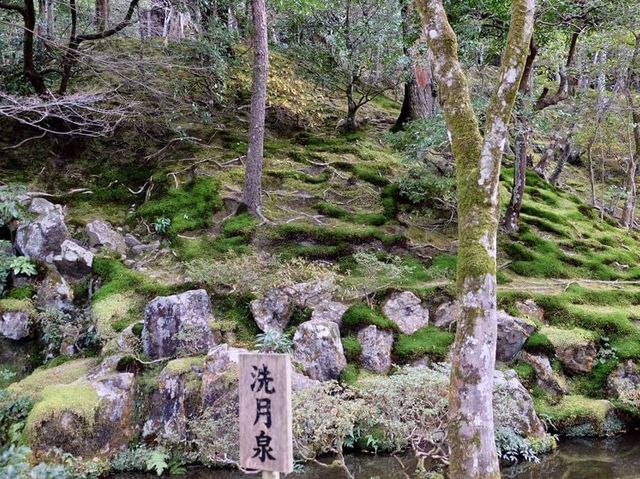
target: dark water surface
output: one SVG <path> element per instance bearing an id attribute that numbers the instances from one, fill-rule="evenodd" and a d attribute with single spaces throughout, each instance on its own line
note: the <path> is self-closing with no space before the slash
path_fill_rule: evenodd
<path id="1" fill-rule="evenodd" d="M 557 451 L 543 457 L 538 464 L 524 464 L 503 469 L 503 478 L 514 479 L 640 479 L 640 432 L 608 439 L 563 439 Z M 349 467 L 356 479 L 407 479 L 398 462 L 393 458 L 386 456 L 357 455 L 348 457 Z M 225 471 L 201 469 L 196 469 L 188 472 L 187 476 L 178 476 L 188 479 L 240 479 L 260 476 L 242 474 L 236 471 Z M 308 466 L 303 474 L 295 474 L 288 476 L 292 479 L 345 479 L 345 475 L 334 469 L 326 469 L 316 466 Z M 122 474 L 112 479 L 152 479 L 156 475 L 144 474 L 130 475 Z"/>

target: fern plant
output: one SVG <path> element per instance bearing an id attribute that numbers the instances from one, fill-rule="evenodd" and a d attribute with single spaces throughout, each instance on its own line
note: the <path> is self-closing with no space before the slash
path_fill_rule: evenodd
<path id="1" fill-rule="evenodd" d="M 29 257 L 23 256 L 14 257 L 9 266 L 9 267 L 13 272 L 16 275 L 22 274 L 28 276 L 33 276 L 37 274 L 36 265 L 31 261 Z"/>

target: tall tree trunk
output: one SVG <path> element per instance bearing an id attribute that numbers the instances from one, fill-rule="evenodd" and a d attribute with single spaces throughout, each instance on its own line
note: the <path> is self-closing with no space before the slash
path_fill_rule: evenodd
<path id="1" fill-rule="evenodd" d="M 356 116 L 359 108 L 359 104 L 355 101 L 354 94 L 354 84 L 349 84 L 346 89 L 347 103 L 347 115 L 341 127 L 343 131 L 348 132 L 355 132 L 358 128 L 358 124 Z"/>
<path id="2" fill-rule="evenodd" d="M 532 37 L 529 47 L 529 52 L 526 60 L 522 77 L 519 88 L 520 99 L 519 104 L 520 108 L 516 116 L 517 133 L 516 138 L 514 173 L 514 179 L 510 201 L 505 214 L 504 224 L 505 230 L 509 233 L 514 233 L 518 231 L 520 214 L 526 182 L 526 173 L 528 161 L 528 147 L 530 139 L 530 128 L 528 115 L 530 114 L 531 107 L 529 98 L 534 62 L 537 55 L 537 49 L 534 41 Z"/>
<path id="3" fill-rule="evenodd" d="M 55 40 L 55 0 L 45 0 L 46 10 L 46 38 L 51 41 Z"/>
<path id="4" fill-rule="evenodd" d="M 457 281 L 460 310 L 452 356 L 449 409 L 450 478 L 455 479 L 487 479 L 501 477 L 495 444 L 492 399 L 497 332 L 496 309 L 496 247 L 499 216 L 499 183 L 500 165 L 507 136 L 507 128 L 522 74 L 532 33 L 535 4 L 534 0 L 514 0 L 509 31 L 498 82 L 487 111 L 484 139 L 481 134 L 478 121 L 472 107 L 468 83 L 459 61 L 457 39 L 449 23 L 441 0 L 417 0 L 423 18 L 424 28 L 433 57 L 434 72 L 456 162 L 459 236 Z"/>
<path id="5" fill-rule="evenodd" d="M 505 214 L 504 225 L 506 232 L 511 233 L 518 232 L 520 215 L 526 182 L 526 173 L 528 160 L 529 126 L 528 119 L 524 116 L 515 121 L 518 125 L 518 130 L 516 138 L 516 143 L 514 169 L 514 181 L 510 201 Z"/>
<path id="6" fill-rule="evenodd" d="M 426 58 L 420 54 L 420 49 L 416 48 L 422 40 L 418 40 L 410 49 L 408 43 L 411 37 L 410 12 L 410 2 L 406 0 L 401 0 L 402 36 L 404 55 L 412 60 L 407 73 L 408 77 L 404 85 L 404 93 L 402 106 L 399 116 L 391 129 L 392 133 L 402 130 L 407 122 L 422 118 L 427 118 L 434 115 L 435 91 L 430 66 Z"/>
<path id="7" fill-rule="evenodd" d="M 265 0 L 251 0 L 252 15 L 254 27 L 254 35 L 253 39 L 254 55 L 251 106 L 250 113 L 248 146 L 244 188 L 242 200 L 252 214 L 261 215 L 262 174 L 267 90 L 269 57 L 268 59 L 267 26 Z"/>
<path id="8" fill-rule="evenodd" d="M 23 16 L 25 27 L 23 39 L 23 58 L 24 72 L 37 95 L 45 95 L 47 90 L 44 79 L 35 66 L 34 55 L 34 34 L 36 31 L 36 14 L 34 0 L 25 0 L 24 5 L 25 6 Z"/>
<path id="9" fill-rule="evenodd" d="M 633 227 L 635 216 L 635 209 L 637 189 L 636 184 L 636 175 L 640 158 L 640 108 L 636 103 L 632 88 L 637 87 L 638 79 L 640 74 L 637 70 L 640 66 L 640 33 L 635 33 L 635 39 L 636 43 L 631 61 L 628 70 L 625 89 L 625 94 L 628 105 L 631 111 L 632 127 L 632 134 L 635 146 L 635 151 L 630 152 L 629 162 L 627 170 L 626 189 L 626 196 L 625 203 L 622 215 L 622 225 L 628 228 Z"/>
<path id="10" fill-rule="evenodd" d="M 555 136 L 554 136 L 545 151 L 542 157 L 538 163 L 534 166 L 533 170 L 541 176 L 546 178 L 546 169 L 549 163 L 555 156 L 558 147 L 559 139 Z"/>

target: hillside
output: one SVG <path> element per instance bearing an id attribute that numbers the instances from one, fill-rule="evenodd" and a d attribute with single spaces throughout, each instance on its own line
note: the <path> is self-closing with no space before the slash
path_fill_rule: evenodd
<path id="1" fill-rule="evenodd" d="M 44 286 L 60 276 L 42 261 L 34 276 L 16 275 L 0 302 L 0 313 L 26 313 L 33 323 L 31 356 L 22 358 L 5 339 L 1 345 L 7 366 L 17 375 L 8 387 L 13 403 L 2 402 L 0 438 L 9 435 L 11 421 L 24 427 L 24 440 L 43 459 L 56 447 L 88 460 L 95 453 L 108 463 L 116 456 L 111 445 L 135 443 L 158 447 L 177 462 L 221 465 L 225 445 L 203 446 L 203 438 L 222 433 L 206 413 L 192 411 L 203 400 L 202 383 L 233 384 L 233 374 L 209 370 L 212 352 L 185 348 L 167 356 L 143 352 L 142 342 L 153 333 L 145 323 L 145 310 L 153 299 L 204 288 L 213 308 L 208 326 L 216 342 L 250 350 L 265 340 L 252 301 L 276 297 L 260 306 L 284 320 L 284 336 L 292 341 L 314 315 L 338 314 L 340 342 L 347 363 L 337 374 L 340 385 L 353 387 L 359 400 L 375 400 L 374 381 L 384 381 L 363 359 L 363 329 L 371 325 L 388 334 L 391 368 L 446 362 L 456 329 L 450 318 L 455 294 L 457 235 L 452 156 L 437 139 L 447 135 L 440 116 L 428 123 L 433 142 L 425 147 L 415 130 L 389 134 L 400 110 L 400 101 L 383 95 L 362 108 L 363 127 L 356 133 L 342 134 L 337 127 L 345 105 L 339 93 L 317 84 L 286 52 L 272 51 L 264 167 L 264 221 L 238 207 L 243 180 L 250 90 L 249 59 L 239 50 L 220 104 L 208 109 L 206 88 L 196 76 L 168 75 L 162 43 L 148 45 L 143 77 L 125 68 L 127 78 L 104 76 L 126 101 L 139 102 L 137 116 L 128 120 L 112 138 L 30 142 L 17 149 L 4 150 L 0 166 L 4 183 L 25 185 L 30 194 L 63 206 L 69 238 L 96 253 L 89 274 L 63 273 L 70 292 L 60 313 L 52 313 Z M 514 371 L 533 398 L 538 416 L 549 421 L 549 432 L 565 435 L 606 435 L 637 427 L 640 404 L 614 380 L 636 376 L 634 361 L 640 361 L 640 231 L 620 228 L 617 221 L 588 206 L 588 185 L 578 166 L 568 165 L 557 188 L 535 173 L 528 172 L 519 233 L 499 235 L 498 301 L 507 318 L 499 326 L 522 343 L 497 369 Z M 394 436 L 393 424 L 374 424 L 361 419 L 355 449 L 389 451 L 408 444 Z M 96 382 L 118 391 L 134 390 L 135 405 L 124 406 L 122 432 L 107 424 Z M 399 292 L 412 294 L 405 307 L 416 307 L 430 319 L 407 333 L 390 316 Z M 125 243 L 99 248 L 86 225 L 96 220 L 108 221 Z M 534 454 L 548 450 L 554 441 L 543 430 L 518 431 Z M 330 283 L 329 313 L 308 298 L 326 293 L 286 289 L 319 281 Z M 410 381 L 429 381 L 446 392 L 446 375 L 428 367 L 425 372 L 408 371 Z M 502 211 L 507 207 L 513 175 L 513 157 L 508 154 L 501 175 Z M 133 39 L 118 39 L 100 54 L 126 56 L 139 47 Z M 97 430 L 109 432 L 108 448 L 81 444 Z M 181 413 L 155 410 L 174 400 L 179 395 Z M 3 239 L 16 241 L 16 222 L 2 228 Z M 40 213 L 32 208 L 19 224 L 30 224 Z M 190 430 L 184 421 L 205 424 L 214 429 Z M 175 92 L 169 100 L 160 102 L 155 90 Z M 313 454 L 326 453 L 330 447 L 313 443 Z M 99 364 L 114 370 L 104 377 L 95 372 Z M 327 392 L 343 406 L 353 399 Z M 171 57 L 189 59 L 188 45 Z M 88 88 L 94 79 L 88 75 L 75 88 Z M 131 374 L 132 385 L 119 384 L 123 373 Z M 186 346 L 195 340 L 193 331 L 180 339 Z M 213 399 L 221 418 L 230 412 Z M 134 89 L 132 79 L 146 84 L 146 89 Z M 277 303 L 284 288 L 288 304 Z M 16 398 L 30 402 L 21 411 Z M 66 413 L 73 419 L 68 423 L 59 419 Z M 12 407 L 11 420 L 2 415 Z"/>

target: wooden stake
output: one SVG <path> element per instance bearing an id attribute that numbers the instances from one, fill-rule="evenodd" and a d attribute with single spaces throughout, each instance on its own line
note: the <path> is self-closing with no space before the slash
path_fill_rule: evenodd
<path id="1" fill-rule="evenodd" d="M 273 472 L 263 471 L 262 474 L 262 479 L 280 479 L 280 473 L 278 472 Z"/>

